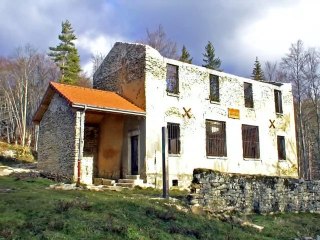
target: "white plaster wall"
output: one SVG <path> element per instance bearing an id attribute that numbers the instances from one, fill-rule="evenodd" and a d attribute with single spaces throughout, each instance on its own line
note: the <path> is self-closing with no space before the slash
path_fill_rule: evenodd
<path id="1" fill-rule="evenodd" d="M 177 156 L 169 156 L 169 162 L 170 184 L 172 179 L 182 179 L 191 176 L 194 168 L 209 168 L 225 172 L 273 175 L 284 175 L 297 176 L 297 161 L 294 119 L 293 102 L 290 84 L 284 84 L 280 87 L 274 85 L 240 77 L 169 59 L 164 58 L 155 50 L 147 46 L 146 51 L 146 140 L 147 144 L 146 155 L 146 171 L 149 176 L 156 176 L 161 180 L 161 126 L 167 126 L 167 122 L 180 123 L 181 145 L 181 153 Z M 206 119 L 226 121 L 227 149 L 227 157 L 221 158 L 206 157 L 206 138 L 205 123 Z M 242 135 L 241 128 L 242 124 L 254 125 L 259 127 L 260 148 L 260 158 L 252 160 L 244 159 L 242 151 Z M 179 96 L 168 95 L 166 91 L 166 63 L 179 66 Z M 220 76 L 220 103 L 209 103 L 209 73 Z M 243 82 L 253 83 L 254 109 L 244 108 Z M 285 135 L 287 161 L 279 161 L 277 153 L 277 135 Z M 274 89 L 282 90 L 283 100 L 283 114 L 277 116 L 275 112 Z M 228 118 L 228 108 L 235 108 L 240 110 L 240 119 L 234 119 Z M 191 108 L 192 118 L 183 117 L 183 106 L 187 109 Z M 269 128 L 270 120 L 275 120 L 276 129 Z"/>

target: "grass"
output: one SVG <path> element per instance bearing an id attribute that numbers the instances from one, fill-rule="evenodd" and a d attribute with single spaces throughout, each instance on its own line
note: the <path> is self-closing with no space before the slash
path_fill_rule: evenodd
<path id="1" fill-rule="evenodd" d="M 146 189 L 124 190 L 120 192 L 107 191 L 103 192 L 83 191 L 72 190 L 68 191 L 46 189 L 52 182 L 46 179 L 38 178 L 19 178 L 11 177 L 0 177 L 0 239 L 247 239 L 293 239 L 300 236 L 313 236 L 320 235 L 320 215 L 314 214 L 284 214 L 263 216 L 259 215 L 250 215 L 246 217 L 251 222 L 266 227 L 261 233 L 252 228 L 233 225 L 203 216 L 195 215 L 189 212 L 180 211 L 166 200 L 160 199 L 161 192 L 154 189 Z M 172 195 L 183 200 L 186 192 L 173 191 Z M 179 201 L 182 205 L 184 201 Z"/>
<path id="2" fill-rule="evenodd" d="M 36 174 L 24 174 L 14 176 L 0 177 L 0 240 L 9 239 L 139 239 L 227 239 L 246 239 L 293 239 L 297 237 L 308 236 L 315 237 L 320 234 L 320 215 L 307 213 L 301 214 L 253 215 L 241 216 L 251 222 L 265 227 L 261 233 L 251 227 L 243 227 L 225 222 L 206 216 L 195 215 L 188 211 L 182 211 L 177 209 L 174 204 L 179 204 L 184 209 L 188 209 L 185 200 L 188 192 L 175 190 L 170 191 L 170 196 L 176 198 L 177 202 L 160 199 L 161 191 L 154 189 L 144 189 L 124 190 L 120 192 L 107 191 L 103 192 L 95 192 L 86 190 L 80 191 L 73 190 L 67 191 L 47 189 L 49 185 L 55 183 L 50 180 L 36 177 Z M 30 149 L 0 142 L 0 165 L 10 166 L 20 163 L 30 163 L 35 161 Z M 12 150 L 17 154 L 13 158 L 1 156 L 5 150 Z"/>

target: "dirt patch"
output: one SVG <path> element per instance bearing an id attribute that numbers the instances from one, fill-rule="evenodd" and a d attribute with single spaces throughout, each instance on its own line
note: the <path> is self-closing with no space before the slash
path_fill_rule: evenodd
<path id="1" fill-rule="evenodd" d="M 3 166 L 5 165 L 0 166 L 0 176 L 5 176 L 16 173 L 31 172 L 35 171 L 36 167 L 37 167 L 36 163 L 33 163 L 29 164 L 19 164 L 11 166 Z"/>

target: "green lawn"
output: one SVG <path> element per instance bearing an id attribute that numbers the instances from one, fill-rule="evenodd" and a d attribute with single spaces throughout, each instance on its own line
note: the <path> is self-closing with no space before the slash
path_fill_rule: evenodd
<path id="1" fill-rule="evenodd" d="M 0 239 L 247 239 L 291 239 L 301 236 L 313 236 L 320 235 L 320 215 L 312 214 L 287 214 L 263 216 L 259 215 L 253 215 L 245 217 L 250 221 L 266 228 L 260 233 L 253 228 L 236 226 L 203 216 L 195 215 L 189 212 L 185 213 L 174 206 L 169 201 L 158 198 L 162 192 L 155 190 L 124 190 L 120 192 L 107 191 L 101 192 L 95 192 L 86 190 L 80 191 L 73 190 L 69 191 L 53 190 L 46 189 L 52 182 L 46 179 L 38 178 L 28 178 L 22 179 L 14 177 L 0 177 Z M 171 194 L 180 200 L 181 205 L 187 192 L 175 191 Z"/>

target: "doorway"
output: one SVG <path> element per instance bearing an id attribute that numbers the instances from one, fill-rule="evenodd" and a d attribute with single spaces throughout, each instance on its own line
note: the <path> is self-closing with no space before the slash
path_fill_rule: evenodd
<path id="1" fill-rule="evenodd" d="M 138 175 L 139 173 L 139 136 L 137 135 L 135 135 L 130 137 L 131 147 L 130 160 L 131 158 L 131 174 L 134 175 Z"/>

